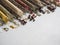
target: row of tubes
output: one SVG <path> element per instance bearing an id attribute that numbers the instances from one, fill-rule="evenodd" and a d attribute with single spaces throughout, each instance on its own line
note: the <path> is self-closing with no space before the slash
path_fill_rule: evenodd
<path id="1" fill-rule="evenodd" d="M 25 20 L 33 21 L 34 22 L 36 17 L 41 15 L 38 14 L 38 12 L 43 14 L 47 13 L 42 9 L 45 7 L 49 10 L 48 11 L 54 12 L 57 6 L 60 7 L 60 1 L 58 0 L 0 0 L 0 26 L 1 26 L 8 23 L 9 21 L 14 23 L 14 19 L 16 19 L 23 25 L 24 25 L 28 22 Z M 29 15 L 25 18 L 22 19 L 23 16 L 26 16 L 26 13 L 29 13 Z"/>

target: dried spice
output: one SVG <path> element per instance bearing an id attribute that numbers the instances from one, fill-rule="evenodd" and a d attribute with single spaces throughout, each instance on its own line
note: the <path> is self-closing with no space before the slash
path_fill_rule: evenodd
<path id="1" fill-rule="evenodd" d="M 7 32 L 9 29 L 10 28 L 3 28 L 3 30 Z"/>
<path id="2" fill-rule="evenodd" d="M 16 27 L 12 25 L 9 27 L 13 29 Z"/>
<path id="3" fill-rule="evenodd" d="M 1 11 L 0 12 L 0 16 L 5 23 L 7 23 L 9 21 L 7 16 Z"/>

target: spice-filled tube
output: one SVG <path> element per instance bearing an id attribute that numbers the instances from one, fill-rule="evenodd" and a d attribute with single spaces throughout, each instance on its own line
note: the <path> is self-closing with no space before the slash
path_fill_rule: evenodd
<path id="1" fill-rule="evenodd" d="M 13 15 L 11 16 L 15 19 L 18 19 L 19 15 L 17 15 L 12 9 L 11 11 L 11 7 L 10 9 L 6 4 L 5 6 L 3 2 L 1 2 L 1 0 L 0 1 L 2 6 L 6 9 L 9 11 L 7 12 L 11 12 L 9 13 Z"/>
<path id="2" fill-rule="evenodd" d="M 8 0 L 3 0 L 5 1 L 1 0 L 5 5 L 6 5 L 18 15 L 20 16 L 20 17 L 24 14 L 22 10 L 21 10 L 13 4 Z"/>
<path id="3" fill-rule="evenodd" d="M 53 5 L 52 4 L 50 1 L 46 0 L 39 0 L 44 3 L 45 6 L 47 6 L 47 10 L 48 9 L 53 12 L 55 12 L 53 11 L 57 8 Z"/>
<path id="4" fill-rule="evenodd" d="M 5 24 L 1 17 L 0 18 L 0 26 L 3 26 Z"/>
<path id="5" fill-rule="evenodd" d="M 42 10 L 43 7 L 42 6 L 37 4 L 35 1 L 31 0 L 26 0 L 38 7 L 38 11 L 44 14 L 46 13 Z"/>
<path id="6" fill-rule="evenodd" d="M 20 0 L 14 0 L 21 5 L 27 10 L 30 12 L 32 12 L 31 8 L 23 2 Z"/>
<path id="7" fill-rule="evenodd" d="M 23 6 L 19 4 L 15 1 L 13 0 L 8 0 L 20 9 L 25 13 L 27 12 L 27 11 Z"/>
<path id="8" fill-rule="evenodd" d="M 44 6 L 41 2 L 40 0 L 35 0 L 32 2 L 34 2 L 41 7 L 45 7 Z"/>
<path id="9" fill-rule="evenodd" d="M 26 4 L 35 12 L 36 12 L 38 7 L 29 2 L 30 1 L 24 0 L 20 0 L 22 1 Z"/>
<path id="10" fill-rule="evenodd" d="M 1 5 L 0 6 L 0 10 L 7 16 L 10 21 L 13 21 L 13 15 L 6 9 Z"/>
<path id="11" fill-rule="evenodd" d="M 23 19 L 22 21 L 20 17 L 19 19 L 19 16 L 14 12 L 12 11 L 14 10 L 12 10 L 8 7 L 2 3 L 0 4 L 4 6 L 4 8 L 6 8 L 13 16 L 13 18 L 18 20 L 22 25 L 26 24 L 26 23 Z M 14 22 L 13 21 L 13 23 L 14 23 Z"/>
<path id="12" fill-rule="evenodd" d="M 4 22 L 5 23 L 7 23 L 9 20 L 7 16 L 0 10 L 0 16 Z"/>
<path id="13" fill-rule="evenodd" d="M 52 3 L 53 3 L 57 6 L 60 7 L 60 0 L 53 0 Z"/>

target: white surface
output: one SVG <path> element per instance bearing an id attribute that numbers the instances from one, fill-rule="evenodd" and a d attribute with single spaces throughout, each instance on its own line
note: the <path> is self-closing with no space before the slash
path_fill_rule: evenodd
<path id="1" fill-rule="evenodd" d="M 60 45 L 60 10 L 58 7 L 54 13 L 42 15 L 41 17 L 37 17 L 36 21 L 32 23 L 33 22 L 28 22 L 25 26 L 21 26 L 17 28 L 14 30 L 10 30 L 7 32 L 0 33 L 0 45 Z"/>

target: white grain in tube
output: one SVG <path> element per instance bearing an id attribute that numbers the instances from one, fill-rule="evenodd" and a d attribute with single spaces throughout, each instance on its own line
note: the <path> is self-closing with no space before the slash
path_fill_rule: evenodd
<path id="1" fill-rule="evenodd" d="M 4 0 L 5 3 L 9 6 L 10 6 L 10 7 L 17 15 L 22 16 L 24 14 L 22 10 L 21 10 L 13 4 L 8 0 Z"/>

